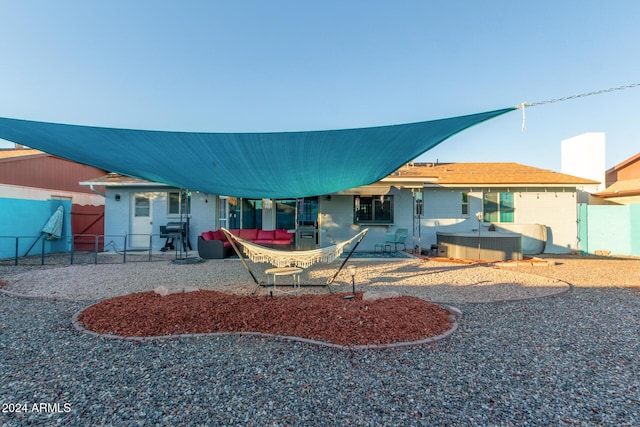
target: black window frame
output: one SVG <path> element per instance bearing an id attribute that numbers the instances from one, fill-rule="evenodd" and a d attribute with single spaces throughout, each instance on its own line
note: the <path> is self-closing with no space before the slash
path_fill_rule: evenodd
<path id="1" fill-rule="evenodd" d="M 386 225 L 394 223 L 394 195 L 373 195 L 369 196 L 357 195 L 353 197 L 353 224 L 384 224 Z"/>

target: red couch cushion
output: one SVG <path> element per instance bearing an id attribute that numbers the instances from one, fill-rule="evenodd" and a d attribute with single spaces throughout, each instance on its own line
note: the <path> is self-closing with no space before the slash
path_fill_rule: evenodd
<path id="1" fill-rule="evenodd" d="M 217 230 L 213 232 L 214 236 L 214 240 L 220 240 L 224 241 L 226 240 L 226 236 L 222 230 Z"/>
<path id="2" fill-rule="evenodd" d="M 289 240 L 292 238 L 293 234 L 284 229 L 278 229 L 276 230 L 275 231 L 275 240 Z"/>
<path id="3" fill-rule="evenodd" d="M 270 241 L 274 239 L 274 231 L 272 230 L 259 230 L 257 236 L 257 240 L 260 241 Z"/>
<path id="4" fill-rule="evenodd" d="M 240 229 L 239 232 L 239 237 L 246 240 L 251 241 L 255 241 L 257 238 L 258 233 L 258 229 Z"/>
<path id="5" fill-rule="evenodd" d="M 201 235 L 204 241 L 205 240 L 216 240 L 214 236 L 214 232 L 212 231 L 205 231 L 207 232 L 202 232 Z"/>

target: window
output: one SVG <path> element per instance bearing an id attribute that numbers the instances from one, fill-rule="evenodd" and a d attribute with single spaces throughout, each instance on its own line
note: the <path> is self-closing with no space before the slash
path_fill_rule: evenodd
<path id="1" fill-rule="evenodd" d="M 219 227 L 228 228 L 227 221 L 227 213 L 228 203 L 227 198 L 222 197 L 218 197 L 218 221 Z"/>
<path id="2" fill-rule="evenodd" d="M 374 196 L 354 196 L 354 223 L 377 223 L 386 224 L 393 223 L 393 195 L 376 195 Z"/>
<path id="3" fill-rule="evenodd" d="M 262 199 L 241 199 L 242 219 L 242 228 L 246 229 L 251 228 L 262 228 Z"/>
<path id="4" fill-rule="evenodd" d="M 296 199 L 290 199 L 288 200 L 275 200 L 276 218 L 276 229 L 295 229 L 296 205 Z"/>
<path id="5" fill-rule="evenodd" d="M 168 215 L 190 214 L 190 193 L 185 191 L 179 192 L 169 192 L 167 198 Z"/>
<path id="6" fill-rule="evenodd" d="M 241 215 L 239 201 L 240 199 L 233 197 L 225 197 L 224 199 L 226 202 L 226 213 L 225 211 L 226 218 L 227 228 L 231 230 L 232 229 L 240 229 L 240 223 Z M 222 211 L 220 215 L 223 215 Z"/>
<path id="7" fill-rule="evenodd" d="M 134 202 L 134 217 L 150 217 L 150 209 L 151 203 L 149 197 L 136 196 Z"/>
<path id="8" fill-rule="evenodd" d="M 298 199 L 298 218 L 297 218 L 299 226 L 317 226 L 318 218 L 318 197 L 309 197 L 309 198 Z"/>
<path id="9" fill-rule="evenodd" d="M 498 193 L 485 193 L 484 195 L 483 202 L 484 222 L 507 223 L 514 223 L 514 211 L 515 213 L 513 193 L 507 192 L 500 192 Z"/>
<path id="10" fill-rule="evenodd" d="M 462 193 L 461 194 L 461 213 L 464 217 L 469 215 L 469 208 L 468 193 L 464 192 Z"/>

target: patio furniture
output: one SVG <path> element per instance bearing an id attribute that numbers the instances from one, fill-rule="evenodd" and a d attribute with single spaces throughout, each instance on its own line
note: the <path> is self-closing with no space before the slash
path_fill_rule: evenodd
<path id="1" fill-rule="evenodd" d="M 220 230 L 202 232 L 198 239 L 198 248 L 199 256 L 204 259 L 222 259 L 231 256 L 234 252 L 232 247 L 225 234 Z M 247 241 L 259 244 L 271 246 L 291 246 L 294 234 L 283 229 L 273 230 L 251 229 L 230 230 L 232 234 L 240 237 Z"/>
<path id="2" fill-rule="evenodd" d="M 374 244 L 374 252 L 378 252 L 378 247 L 383 254 L 386 251 L 391 252 L 391 247 L 390 243 L 385 243 L 387 242 L 383 243 L 378 243 Z"/>
<path id="3" fill-rule="evenodd" d="M 397 245 L 401 243 L 406 251 L 406 247 L 405 242 L 408 235 L 408 228 L 399 228 L 393 233 L 389 233 L 385 235 L 385 244 L 389 244 L 393 243 L 394 245 L 395 251 L 397 251 Z"/>
<path id="4" fill-rule="evenodd" d="M 276 282 L 278 276 L 293 276 L 293 284 L 294 292 L 299 291 L 300 287 L 300 276 L 303 271 L 303 268 L 293 267 L 283 267 L 281 268 L 271 268 L 266 270 L 265 272 L 267 275 L 267 286 L 271 286 L 273 292 L 276 292 Z M 269 283 L 269 278 L 270 276 L 274 277 L 272 283 Z"/>

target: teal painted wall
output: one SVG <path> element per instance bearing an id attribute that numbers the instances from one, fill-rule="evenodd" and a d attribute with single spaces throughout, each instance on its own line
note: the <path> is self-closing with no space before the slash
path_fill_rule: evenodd
<path id="1" fill-rule="evenodd" d="M 640 256 L 640 204 L 626 205 L 598 205 L 590 206 L 582 204 L 578 205 L 579 222 L 578 227 L 580 240 L 579 245 L 581 252 L 593 254 L 599 250 L 610 251 L 612 255 L 627 255 Z"/>
<path id="2" fill-rule="evenodd" d="M 66 200 L 45 200 L 47 201 L 4 198 L 0 198 L 0 258 L 13 258 L 16 252 L 15 237 L 21 237 L 19 240 L 18 255 L 23 256 L 41 233 L 42 228 L 58 207 L 62 205 L 64 209 L 63 236 L 57 240 L 45 240 L 45 253 L 66 252 L 71 250 L 70 238 L 71 222 L 71 202 Z M 41 254 L 42 244 L 40 240 L 28 254 L 35 255 Z"/>
<path id="3" fill-rule="evenodd" d="M 631 255 L 640 255 L 640 204 L 629 205 L 630 213 L 629 211 L 630 219 L 630 237 Z"/>
<path id="4" fill-rule="evenodd" d="M 588 253 L 588 247 L 589 243 L 588 234 L 588 204 L 578 204 L 578 249 L 583 253 Z"/>

